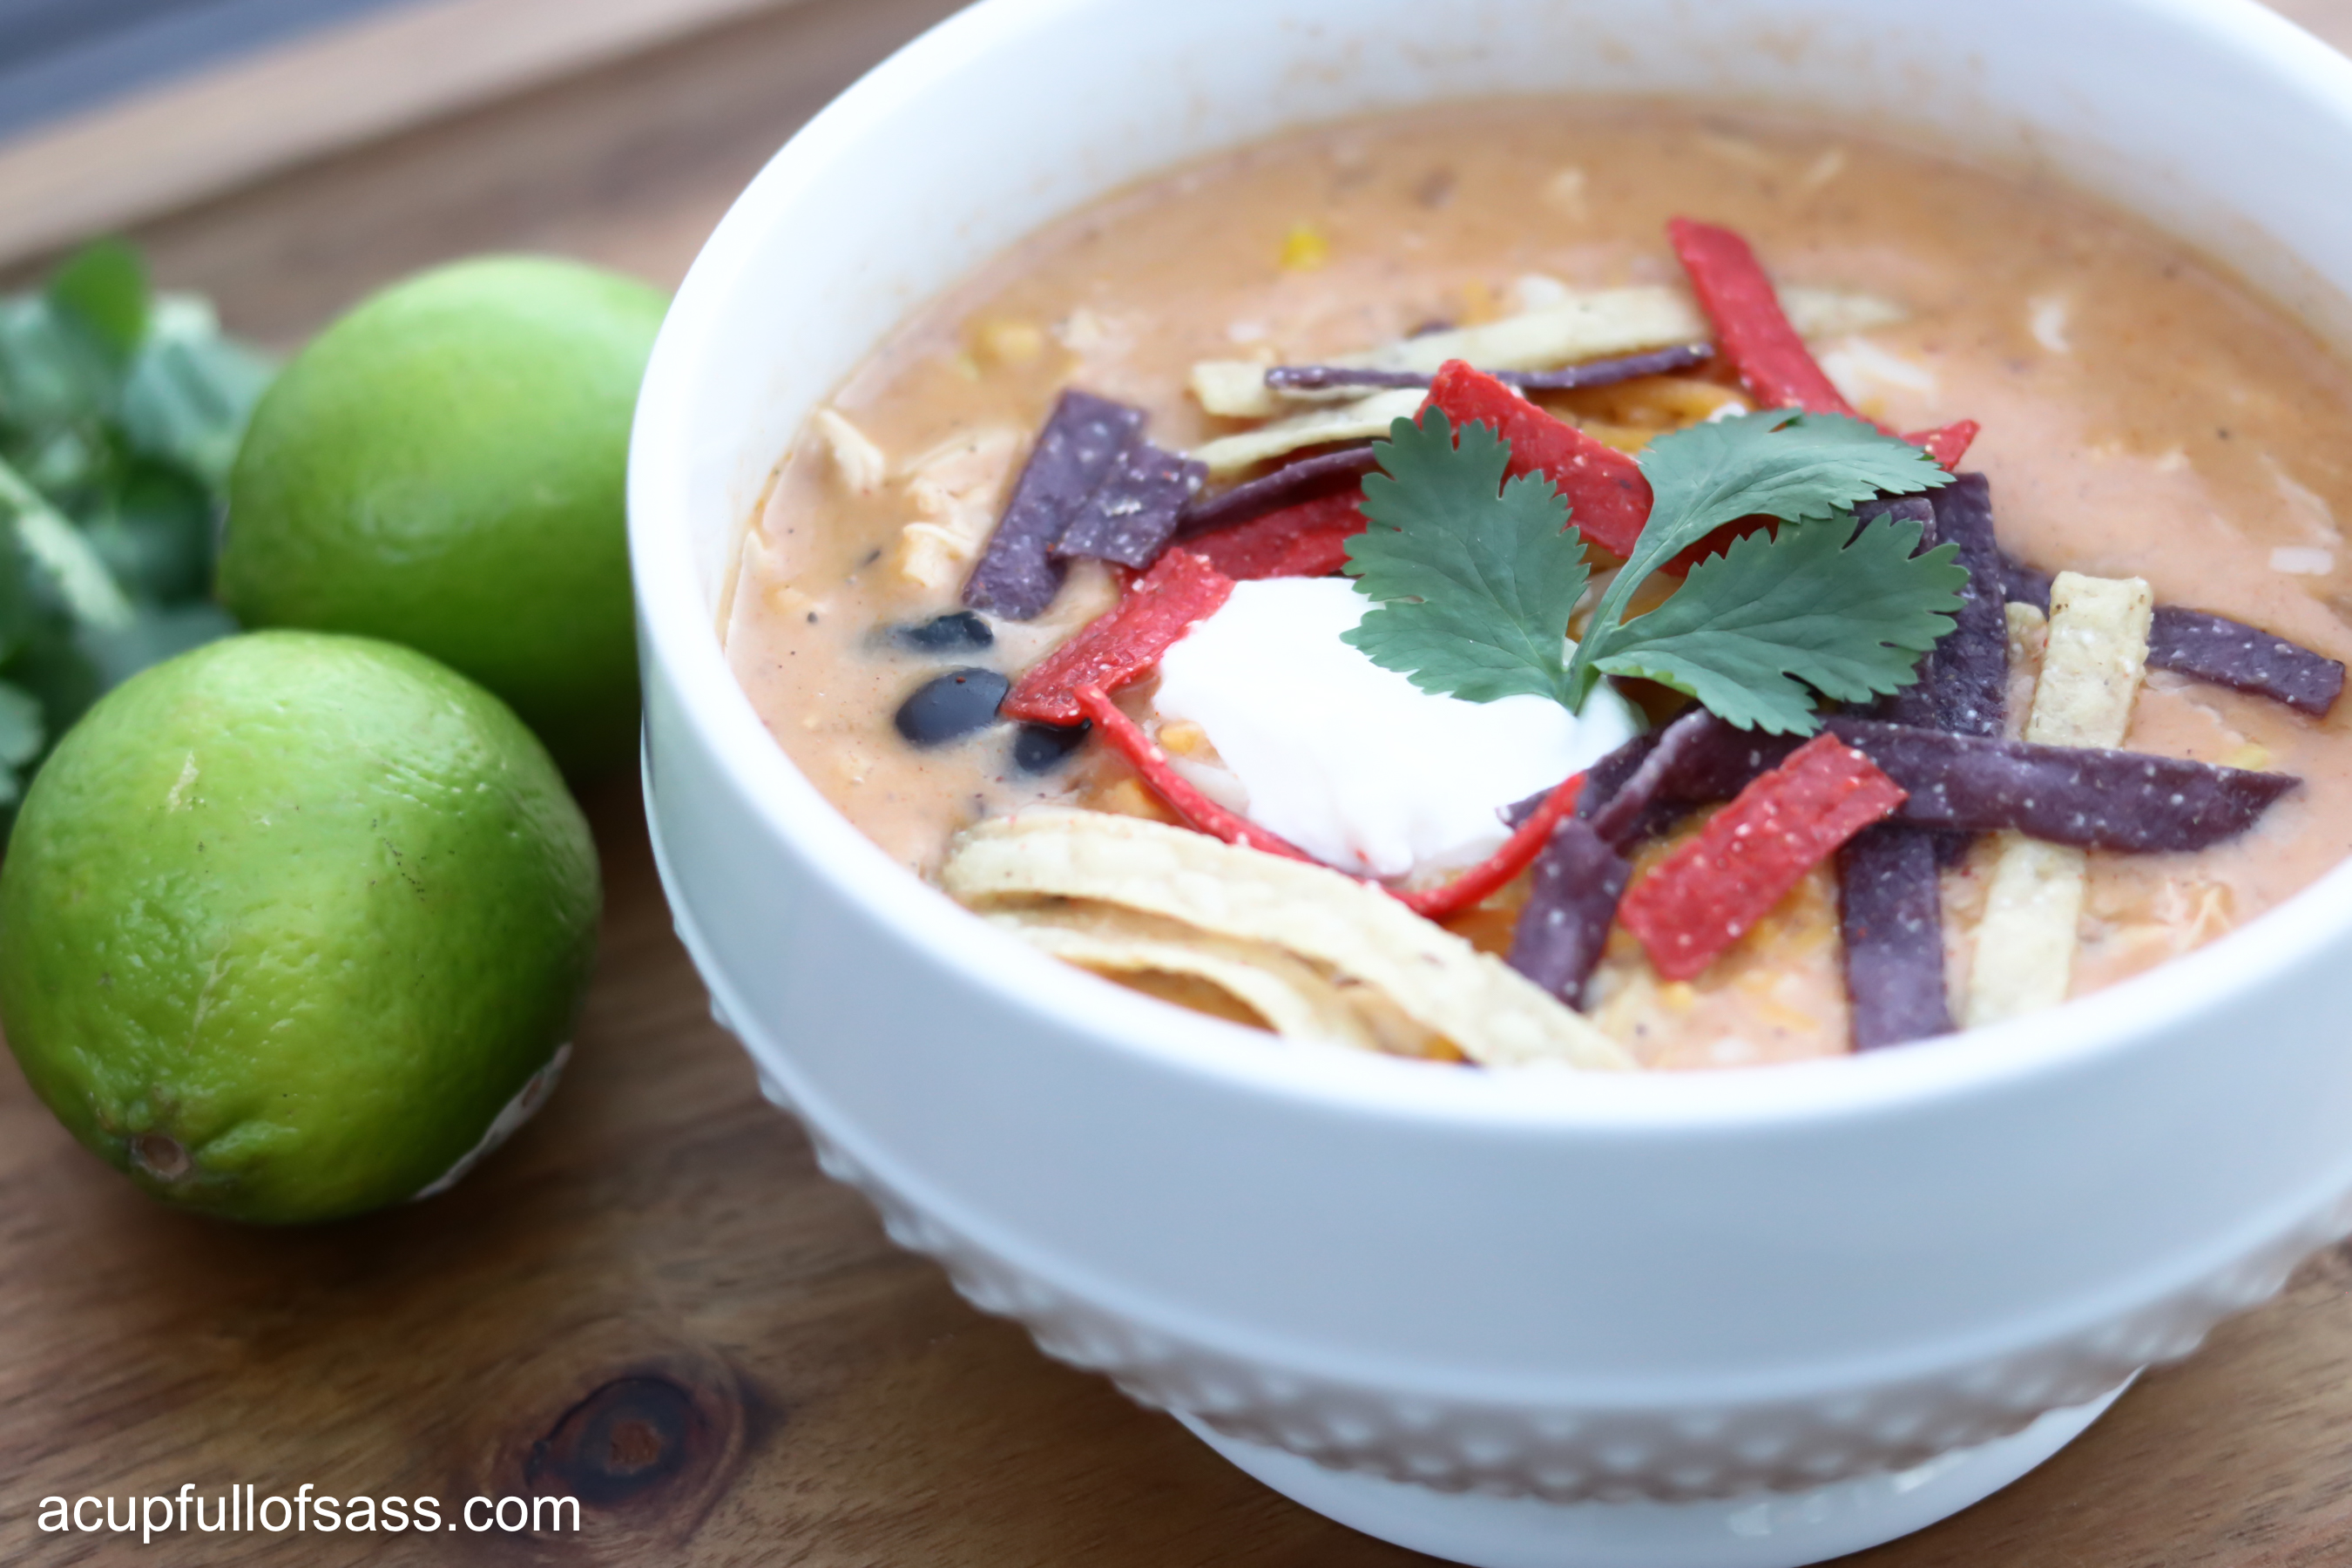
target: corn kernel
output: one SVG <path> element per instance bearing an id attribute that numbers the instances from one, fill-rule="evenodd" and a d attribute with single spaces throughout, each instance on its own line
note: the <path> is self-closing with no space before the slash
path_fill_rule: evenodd
<path id="1" fill-rule="evenodd" d="M 1320 230 L 1312 225 L 1301 222 L 1294 225 L 1285 237 L 1279 256 L 1279 265 L 1284 271 L 1301 272 L 1319 268 L 1329 260 L 1329 242 Z"/>
<path id="2" fill-rule="evenodd" d="M 1045 331 L 1034 322 L 1016 319 L 995 319 L 982 323 L 974 334 L 982 355 L 1001 364 L 1018 365 L 1034 363 L 1043 355 L 1047 342 Z"/>
<path id="3" fill-rule="evenodd" d="M 1633 454 L 1641 452 L 1659 431 L 1654 429 L 1588 419 L 1579 419 L 1572 422 L 1588 436 L 1618 451 Z"/>
<path id="4" fill-rule="evenodd" d="M 1473 279 L 1464 285 L 1460 292 L 1462 302 L 1459 323 L 1465 326 L 1476 325 L 1496 320 L 1505 312 L 1493 289 L 1484 280 Z"/>
<path id="5" fill-rule="evenodd" d="M 1123 778 L 1103 789 L 1091 804 L 1097 810 L 1169 823 L 1177 822 L 1176 815 L 1136 778 Z"/>
<path id="6" fill-rule="evenodd" d="M 1162 725 L 1158 731 L 1156 740 L 1164 751 L 1177 755 L 1194 755 L 1207 749 L 1209 742 L 1204 729 L 1197 723 L 1187 721 L 1178 721 Z"/>

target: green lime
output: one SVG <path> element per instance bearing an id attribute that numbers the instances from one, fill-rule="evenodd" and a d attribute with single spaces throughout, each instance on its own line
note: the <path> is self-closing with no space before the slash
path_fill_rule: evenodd
<path id="1" fill-rule="evenodd" d="M 417 652 L 365 638 L 273 631 L 215 642 L 147 670 L 107 696 L 64 739 L 30 788 L 0 874 L 0 1025 L 34 1089 L 81 1142 L 165 1201 L 242 1220 L 285 1224 L 341 1216 L 420 1194 L 535 1102 L 574 1020 L 592 963 L 601 884 L 589 829 L 543 748 L 497 698 Z"/>
<path id="2" fill-rule="evenodd" d="M 377 636 L 422 649 L 484 684 L 509 702 L 575 777 L 606 770 L 629 756 L 635 738 L 637 691 L 625 521 L 625 447 L 637 389 L 667 302 L 659 292 L 630 279 L 554 258 L 500 257 L 462 262 L 421 274 L 379 293 L 328 328 L 284 370 L 257 409 L 234 470 L 218 590 L 226 605 L 249 626 L 293 626 Z"/>

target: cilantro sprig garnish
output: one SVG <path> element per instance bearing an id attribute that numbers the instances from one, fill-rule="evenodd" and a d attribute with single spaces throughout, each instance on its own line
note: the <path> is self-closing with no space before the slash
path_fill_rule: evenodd
<path id="1" fill-rule="evenodd" d="M 1547 695 L 1576 710 L 1603 673 L 1645 678 L 1685 692 L 1737 727 L 1802 734 L 1819 728 L 1811 694 L 1853 702 L 1912 684 L 1919 659 L 1950 626 L 1966 576 L 1948 544 L 1917 555 L 1918 525 L 1885 519 L 1857 528 L 1851 508 L 1874 495 L 1931 489 L 1952 478 L 1923 452 L 1856 419 L 1779 411 L 1728 419 L 1657 437 L 1641 458 L 1654 502 L 1633 553 L 1604 591 L 1571 657 L 1565 628 L 1589 579 L 1583 544 L 1564 498 L 1540 475 L 1504 481 L 1510 447 L 1490 426 L 1472 423 L 1456 435 L 1443 410 L 1430 408 L 1420 422 L 1398 419 L 1363 485 L 1368 528 L 1350 543 L 1348 569 L 1377 605 L 1345 640 L 1423 689 L 1480 701 L 1521 692 Z M 1638 587 L 1662 566 L 1725 523 L 1759 514 L 1781 521 L 1694 567 L 1677 591 L 1647 615 L 1624 615 Z"/>
<path id="2" fill-rule="evenodd" d="M 100 242 L 68 258 L 38 291 L 0 296 L 0 843 L 31 771 L 56 739 L 101 692 L 147 665 L 236 626 L 210 598 L 213 550 L 229 472 L 248 413 L 273 374 L 268 363 L 222 333 L 210 305 L 195 298 L 154 292 L 140 255 L 118 242 Z"/>

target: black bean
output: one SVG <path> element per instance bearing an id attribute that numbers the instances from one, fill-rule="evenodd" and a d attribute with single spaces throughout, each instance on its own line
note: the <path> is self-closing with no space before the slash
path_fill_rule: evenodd
<path id="1" fill-rule="evenodd" d="M 990 725 L 1011 686 L 1005 676 L 994 671 L 974 666 L 948 671 L 927 681 L 908 697 L 894 715 L 894 722 L 901 736 L 919 748 L 952 742 Z"/>
<path id="2" fill-rule="evenodd" d="M 994 642 L 993 635 L 984 619 L 975 612 L 966 610 L 945 614 L 926 622 L 892 627 L 889 640 L 903 647 L 919 652 L 942 653 L 990 647 Z"/>
<path id="3" fill-rule="evenodd" d="M 1024 722 L 1016 731 L 1013 744 L 1013 761 L 1017 770 L 1024 773 L 1040 774 L 1055 771 L 1083 745 L 1091 728 L 1091 722 L 1083 722 L 1071 727 Z"/>

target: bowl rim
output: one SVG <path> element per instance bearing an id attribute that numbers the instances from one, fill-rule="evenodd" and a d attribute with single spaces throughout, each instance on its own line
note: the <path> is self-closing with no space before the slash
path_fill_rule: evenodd
<path id="1" fill-rule="evenodd" d="M 1296 1045 L 1156 1001 L 1059 962 L 980 920 L 885 853 L 824 797 L 772 737 L 729 666 L 679 514 L 698 443 L 687 416 L 698 366 L 730 352 L 727 307 L 754 270 L 757 252 L 821 169 L 940 81 L 1103 0 L 982 0 L 915 38 L 858 80 L 797 131 L 737 198 L 694 260 L 662 326 L 637 404 L 629 455 L 628 527 L 643 651 L 674 691 L 677 711 L 755 818 L 839 898 L 1032 1026 L 1087 1037 L 1091 1045 L 1166 1071 L 1214 1079 L 1232 1089 L 1426 1126 L 1470 1127 L 1505 1135 L 1652 1133 L 1818 1123 L 2026 1089 L 2040 1079 L 2095 1069 L 2158 1032 L 2215 1018 L 2233 1003 L 2352 945 L 2352 858 L 2241 928 L 2114 985 L 2041 1013 L 1890 1050 L 1682 1072 L 1463 1071 L 1458 1066 Z M 2108 0 L 2108 4 L 2200 33 L 2205 43 L 2328 105 L 2352 132 L 2352 61 L 2255 0 Z M 656 813 L 652 767 L 646 769 L 646 810 Z"/>

